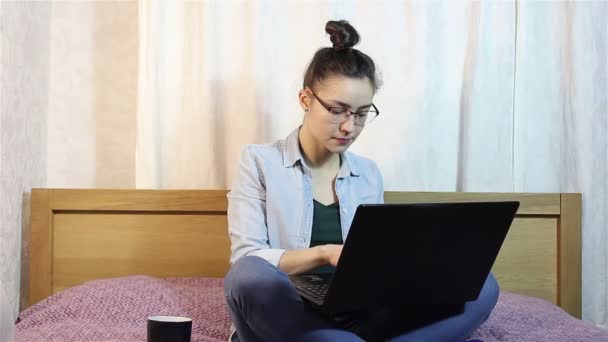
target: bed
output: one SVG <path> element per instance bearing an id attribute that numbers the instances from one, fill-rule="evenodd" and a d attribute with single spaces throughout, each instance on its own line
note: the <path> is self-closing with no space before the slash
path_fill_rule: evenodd
<path id="1" fill-rule="evenodd" d="M 146 317 L 150 315 L 181 315 L 193 318 L 193 341 L 226 341 L 230 322 L 223 298 L 222 279 L 229 267 L 229 240 L 227 235 L 226 190 L 168 190 L 32 189 L 29 219 L 24 226 L 24 267 L 21 296 L 23 307 L 16 328 L 16 341 L 145 340 Z M 516 200 L 522 204 L 493 269 L 501 287 L 499 303 L 489 319 L 470 339 L 485 341 L 608 341 L 608 332 L 580 320 L 581 312 L 581 195 L 561 193 L 473 193 L 385 192 L 385 202 L 442 202 Z"/>

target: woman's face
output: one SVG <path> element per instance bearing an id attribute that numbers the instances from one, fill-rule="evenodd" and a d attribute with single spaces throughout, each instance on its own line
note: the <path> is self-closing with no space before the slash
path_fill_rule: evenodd
<path id="1" fill-rule="evenodd" d="M 304 126 L 312 136 L 319 146 L 332 153 L 343 153 L 352 144 L 363 130 L 363 126 L 355 125 L 355 117 L 351 114 L 344 123 L 336 123 L 332 121 L 332 115 L 315 97 L 309 88 L 300 91 L 300 103 L 304 110 L 308 110 L 304 119 Z M 316 96 L 327 105 L 331 107 L 342 107 L 354 112 L 366 109 L 371 106 L 374 93 L 371 83 L 368 78 L 353 78 L 342 76 L 330 76 L 317 83 L 313 91 Z"/>

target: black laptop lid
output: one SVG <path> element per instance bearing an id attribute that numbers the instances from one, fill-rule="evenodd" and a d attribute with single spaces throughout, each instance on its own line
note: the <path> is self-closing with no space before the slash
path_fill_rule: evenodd
<path id="1" fill-rule="evenodd" d="M 400 305 L 421 305 L 460 304 L 477 298 L 496 258 L 517 210 L 519 202 L 472 202 L 466 203 L 395 204 L 360 205 L 357 209 L 323 307 L 327 312 L 336 313 L 353 311 L 391 304 Z"/>

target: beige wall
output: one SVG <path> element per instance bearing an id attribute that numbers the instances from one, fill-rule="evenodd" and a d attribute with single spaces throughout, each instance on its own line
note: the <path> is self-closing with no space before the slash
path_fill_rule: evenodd
<path id="1" fill-rule="evenodd" d="M 51 7 L 49 3 L 11 2 L 1 2 L 0 7 L 0 21 L 2 25 L 0 47 L 1 54 L 0 61 L 0 206 L 0 341 L 11 341 L 13 326 L 18 310 L 19 296 L 22 194 L 34 186 L 41 186 L 45 185 L 46 167 L 46 137 L 48 110 L 49 64 L 49 32 Z"/>

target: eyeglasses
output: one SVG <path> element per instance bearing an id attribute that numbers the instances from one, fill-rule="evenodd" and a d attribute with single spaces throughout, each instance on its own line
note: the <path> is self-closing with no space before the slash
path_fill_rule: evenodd
<path id="1" fill-rule="evenodd" d="M 371 107 L 360 111 L 354 112 L 342 107 L 331 106 L 322 100 L 310 89 L 308 89 L 314 97 L 331 115 L 331 120 L 332 122 L 341 124 L 347 121 L 350 115 L 354 115 L 355 119 L 355 125 L 364 126 L 368 124 L 372 121 L 379 115 L 379 111 L 375 105 L 371 103 Z"/>

